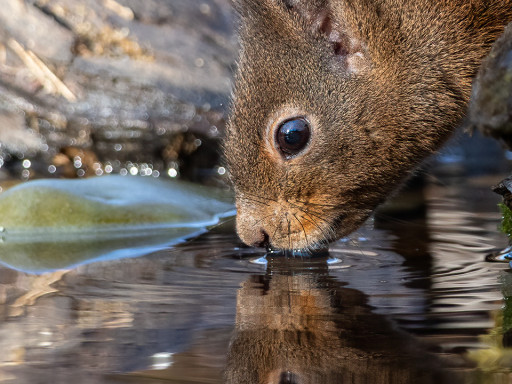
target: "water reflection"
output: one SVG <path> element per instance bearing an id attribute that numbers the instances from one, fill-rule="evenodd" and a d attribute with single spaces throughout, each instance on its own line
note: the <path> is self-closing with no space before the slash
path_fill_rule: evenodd
<path id="1" fill-rule="evenodd" d="M 173 383 L 425 383 L 450 381 L 454 383 L 508 383 L 510 374 L 510 345 L 512 281 L 501 277 L 509 265 L 483 261 L 490 250 L 503 248 L 507 240 L 495 230 L 499 217 L 489 182 L 467 181 L 441 185 L 430 182 L 412 194 L 411 203 L 402 209 L 389 209 L 349 238 L 331 245 L 329 253 L 317 258 L 267 256 L 265 265 L 249 262 L 265 255 L 258 249 L 243 248 L 234 234 L 233 220 L 191 241 L 133 259 L 109 259 L 37 275 L 0 266 L 0 381 L 7 383 L 82 383 L 87 384 L 136 383 L 140 384 Z M 94 244 L 84 243 L 83 254 L 95 250 Z M 63 256 L 65 249 L 55 248 L 53 254 Z M 403 217 L 403 212 L 415 212 L 412 216 Z"/>
<path id="2" fill-rule="evenodd" d="M 409 335 L 399 330 L 383 316 L 373 313 L 365 294 L 349 287 L 330 276 L 326 256 L 312 259 L 288 258 L 268 254 L 268 270 L 265 275 L 253 275 L 243 283 L 237 294 L 237 308 L 235 329 L 230 346 L 225 377 L 225 383 L 312 383 L 419 383 L 448 382 L 441 360 L 435 357 Z M 455 377 L 451 374 L 450 382 L 456 382 Z"/>

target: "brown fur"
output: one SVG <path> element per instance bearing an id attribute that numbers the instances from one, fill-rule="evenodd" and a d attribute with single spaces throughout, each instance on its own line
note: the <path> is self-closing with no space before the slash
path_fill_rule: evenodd
<path id="1" fill-rule="evenodd" d="M 316 273 L 305 274 L 254 276 L 243 284 L 237 295 L 237 308 L 236 327 L 230 345 L 224 383 L 229 384 L 275 384 L 279 383 L 318 384 L 350 383 L 357 384 L 377 384 L 425 384 L 460 383 L 459 377 L 445 372 L 447 363 L 426 352 L 425 347 L 406 334 L 394 328 L 387 319 L 371 312 L 371 307 L 367 304 L 365 295 L 356 290 L 343 287 L 334 280 Z M 281 380 L 282 373 L 289 373 L 293 379 L 287 381 Z"/>
<path id="2" fill-rule="evenodd" d="M 362 224 L 375 208 L 406 178 L 424 158 L 440 147 L 461 120 L 469 98 L 472 80 L 482 59 L 512 17 L 512 0 L 487 1 L 476 0 L 238 0 L 241 50 L 235 82 L 232 110 L 224 145 L 227 164 L 235 189 L 238 212 L 237 229 L 242 240 L 251 245 L 264 245 L 267 241 L 277 248 L 310 248 L 346 235 Z M 273 146 L 273 129 L 281 120 L 299 114 L 307 117 L 313 128 L 309 147 L 299 156 L 285 161 Z"/>

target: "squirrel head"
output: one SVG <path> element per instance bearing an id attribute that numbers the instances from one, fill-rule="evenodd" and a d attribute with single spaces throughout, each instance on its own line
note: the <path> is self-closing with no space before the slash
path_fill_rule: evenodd
<path id="1" fill-rule="evenodd" d="M 414 35 L 414 23 L 429 23 L 427 14 L 413 5 L 408 19 L 394 9 L 381 7 L 383 2 L 358 2 L 327 0 L 235 0 L 240 19 L 240 53 L 235 79 L 232 108 L 224 143 L 224 153 L 236 196 L 238 235 L 249 245 L 268 245 L 283 249 L 311 249 L 344 236 L 358 228 L 372 212 L 414 169 L 421 160 L 437 149 L 448 136 L 462 115 L 470 88 L 470 79 L 456 78 L 457 71 L 448 64 L 440 64 L 443 57 L 433 49 L 424 31 Z"/>

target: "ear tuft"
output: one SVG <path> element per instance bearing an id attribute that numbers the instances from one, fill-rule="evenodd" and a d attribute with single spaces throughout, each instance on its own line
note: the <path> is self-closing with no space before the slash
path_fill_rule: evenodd
<path id="1" fill-rule="evenodd" d="M 324 27 L 329 18 L 330 11 L 328 2 L 325 0 L 280 0 L 289 11 L 297 14 L 306 21 L 306 22 L 310 27 L 312 31 L 316 33 L 318 32 L 323 33 L 324 31 Z"/>
<path id="2" fill-rule="evenodd" d="M 304 20 L 312 34 L 320 36 L 331 44 L 333 54 L 341 58 L 349 72 L 358 72 L 366 67 L 366 54 L 363 43 L 359 39 L 355 38 L 340 15 L 335 13 L 330 0 L 279 0 L 284 4 L 290 13 L 294 13 Z"/>
<path id="3" fill-rule="evenodd" d="M 293 21 L 303 24 L 300 28 L 315 38 L 325 40 L 332 48 L 332 54 L 342 61 L 346 70 L 350 72 L 358 72 L 366 67 L 367 61 L 364 46 L 360 40 L 356 38 L 347 26 L 341 14 L 332 8 L 337 6 L 332 4 L 332 0 L 233 0 L 235 8 L 242 18 L 261 28 L 271 29 L 279 33 L 287 34 L 282 27 L 286 24 L 295 29 Z M 280 29 L 275 29 L 278 24 Z M 286 19 L 290 22 L 282 22 Z"/>

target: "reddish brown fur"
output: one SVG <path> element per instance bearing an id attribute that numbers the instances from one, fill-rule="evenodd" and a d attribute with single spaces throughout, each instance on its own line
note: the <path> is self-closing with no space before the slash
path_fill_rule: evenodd
<path id="1" fill-rule="evenodd" d="M 316 272 L 313 276 L 306 273 L 283 275 L 274 272 L 270 280 L 263 276 L 253 276 L 243 284 L 237 295 L 237 309 L 235 330 L 230 344 L 224 384 L 271 384 L 284 383 L 280 378 L 282 372 L 290 372 L 294 378 L 291 382 L 299 384 L 336 384 L 341 383 L 364 384 L 441 384 L 446 383 L 455 384 L 460 382 L 459 375 L 444 372 L 447 363 L 428 353 L 425 347 L 408 335 L 398 330 L 383 317 L 373 313 L 363 294 L 356 290 L 342 287 L 335 280 Z"/>
<path id="2" fill-rule="evenodd" d="M 414 0 L 238 0 L 241 50 L 235 84 L 231 116 L 224 145 L 227 163 L 234 185 L 238 207 L 237 230 L 242 240 L 251 245 L 261 245 L 268 239 L 273 246 L 280 248 L 308 248 L 343 236 L 355 230 L 415 168 L 427 156 L 439 148 L 457 125 L 464 114 L 473 78 L 481 61 L 512 16 L 512 1 Z M 295 158 L 284 160 L 273 146 L 273 127 L 285 118 L 302 114 L 310 120 L 313 132 L 309 148 Z"/>

